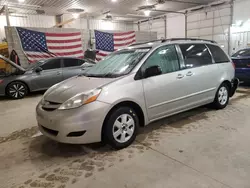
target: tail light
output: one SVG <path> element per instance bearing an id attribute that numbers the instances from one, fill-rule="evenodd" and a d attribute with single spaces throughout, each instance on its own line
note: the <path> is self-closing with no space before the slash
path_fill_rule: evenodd
<path id="1" fill-rule="evenodd" d="M 234 68 L 235 70 L 236 66 L 235 68 L 235 64 L 232 60 L 232 65 Z"/>
<path id="2" fill-rule="evenodd" d="M 4 80 L 1 80 L 0 78 L 0 84 L 3 83 Z"/>

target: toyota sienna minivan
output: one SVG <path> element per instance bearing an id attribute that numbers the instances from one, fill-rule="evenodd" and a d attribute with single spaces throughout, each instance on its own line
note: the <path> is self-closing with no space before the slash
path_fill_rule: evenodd
<path id="1" fill-rule="evenodd" d="M 45 93 L 42 99 L 37 106 L 36 110 L 38 125 L 41 132 L 46 136 L 59 142 L 77 144 L 90 143 L 103 141 L 118 149 L 126 147 L 132 143 L 135 139 L 139 128 L 159 119 L 210 103 L 217 109 L 223 109 L 228 105 L 229 98 L 233 96 L 238 85 L 238 81 L 235 77 L 235 72 L 234 67 L 230 59 L 224 52 L 215 42 L 197 39 L 169 39 L 167 40 L 136 44 L 125 49 L 119 50 L 111 54 L 82 75 L 76 76 L 53 86 Z"/>

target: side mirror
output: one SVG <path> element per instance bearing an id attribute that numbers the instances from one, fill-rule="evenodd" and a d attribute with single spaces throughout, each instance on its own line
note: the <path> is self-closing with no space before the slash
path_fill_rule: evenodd
<path id="1" fill-rule="evenodd" d="M 42 71 L 43 69 L 41 67 L 37 67 L 35 70 L 36 73 L 38 73 Z"/>
<path id="2" fill-rule="evenodd" d="M 162 71 L 160 67 L 156 65 L 154 66 L 152 66 L 146 69 L 144 75 L 145 79 L 146 78 L 154 76 L 161 75 L 162 73 Z"/>

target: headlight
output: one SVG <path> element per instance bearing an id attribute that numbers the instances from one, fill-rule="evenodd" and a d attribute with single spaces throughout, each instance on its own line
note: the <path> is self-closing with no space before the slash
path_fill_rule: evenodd
<path id="1" fill-rule="evenodd" d="M 61 110 L 64 110 L 69 109 L 76 108 L 89 103 L 96 101 L 96 100 L 101 92 L 101 89 L 95 89 L 93 90 L 88 93 L 83 93 L 76 95 L 65 102 L 57 109 Z"/>

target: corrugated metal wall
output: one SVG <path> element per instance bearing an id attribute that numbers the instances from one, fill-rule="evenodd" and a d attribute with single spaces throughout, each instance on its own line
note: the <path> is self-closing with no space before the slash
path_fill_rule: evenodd
<path id="1" fill-rule="evenodd" d="M 140 23 L 140 31 L 146 31 L 153 32 L 157 32 L 157 37 L 158 39 L 165 38 L 184 37 L 185 37 L 185 17 L 184 15 L 176 14 L 167 14 L 167 16 L 168 17 L 164 18 L 164 16 L 158 19 L 153 20 L 149 20 L 145 22 Z M 166 27 L 165 24 L 165 20 L 166 18 Z M 165 32 L 166 30 L 166 34 Z"/>
<path id="2" fill-rule="evenodd" d="M 54 16 L 36 15 L 24 15 L 21 17 L 16 17 L 10 16 L 10 22 L 11 26 L 32 27 L 45 28 L 46 28 L 54 26 L 56 24 Z M 1 41 L 4 37 L 5 39 L 5 32 L 4 27 L 7 26 L 6 19 L 6 17 L 4 16 L 0 16 L 0 39 Z"/>
<path id="3" fill-rule="evenodd" d="M 187 21 L 187 35 L 188 37 L 199 38 L 214 40 L 220 44 L 224 49 L 227 53 L 228 51 L 229 30 L 231 23 L 231 17 L 232 15 L 230 5 L 225 5 L 223 6 L 219 6 L 211 8 L 206 8 L 206 10 L 204 10 L 192 13 L 193 14 L 188 14 Z"/>
<path id="4" fill-rule="evenodd" d="M 116 20 L 110 21 L 94 19 L 90 18 L 89 21 L 89 29 L 94 30 L 94 29 L 101 30 L 115 30 L 126 31 L 130 31 L 134 29 L 134 25 L 133 22 L 115 21 Z M 85 18 L 80 18 L 65 25 L 64 24 L 64 28 L 70 28 L 83 29 L 87 29 L 87 19 Z M 66 15 L 63 15 L 63 21 L 68 20 L 72 18 L 72 16 L 68 14 L 64 14 Z"/>

